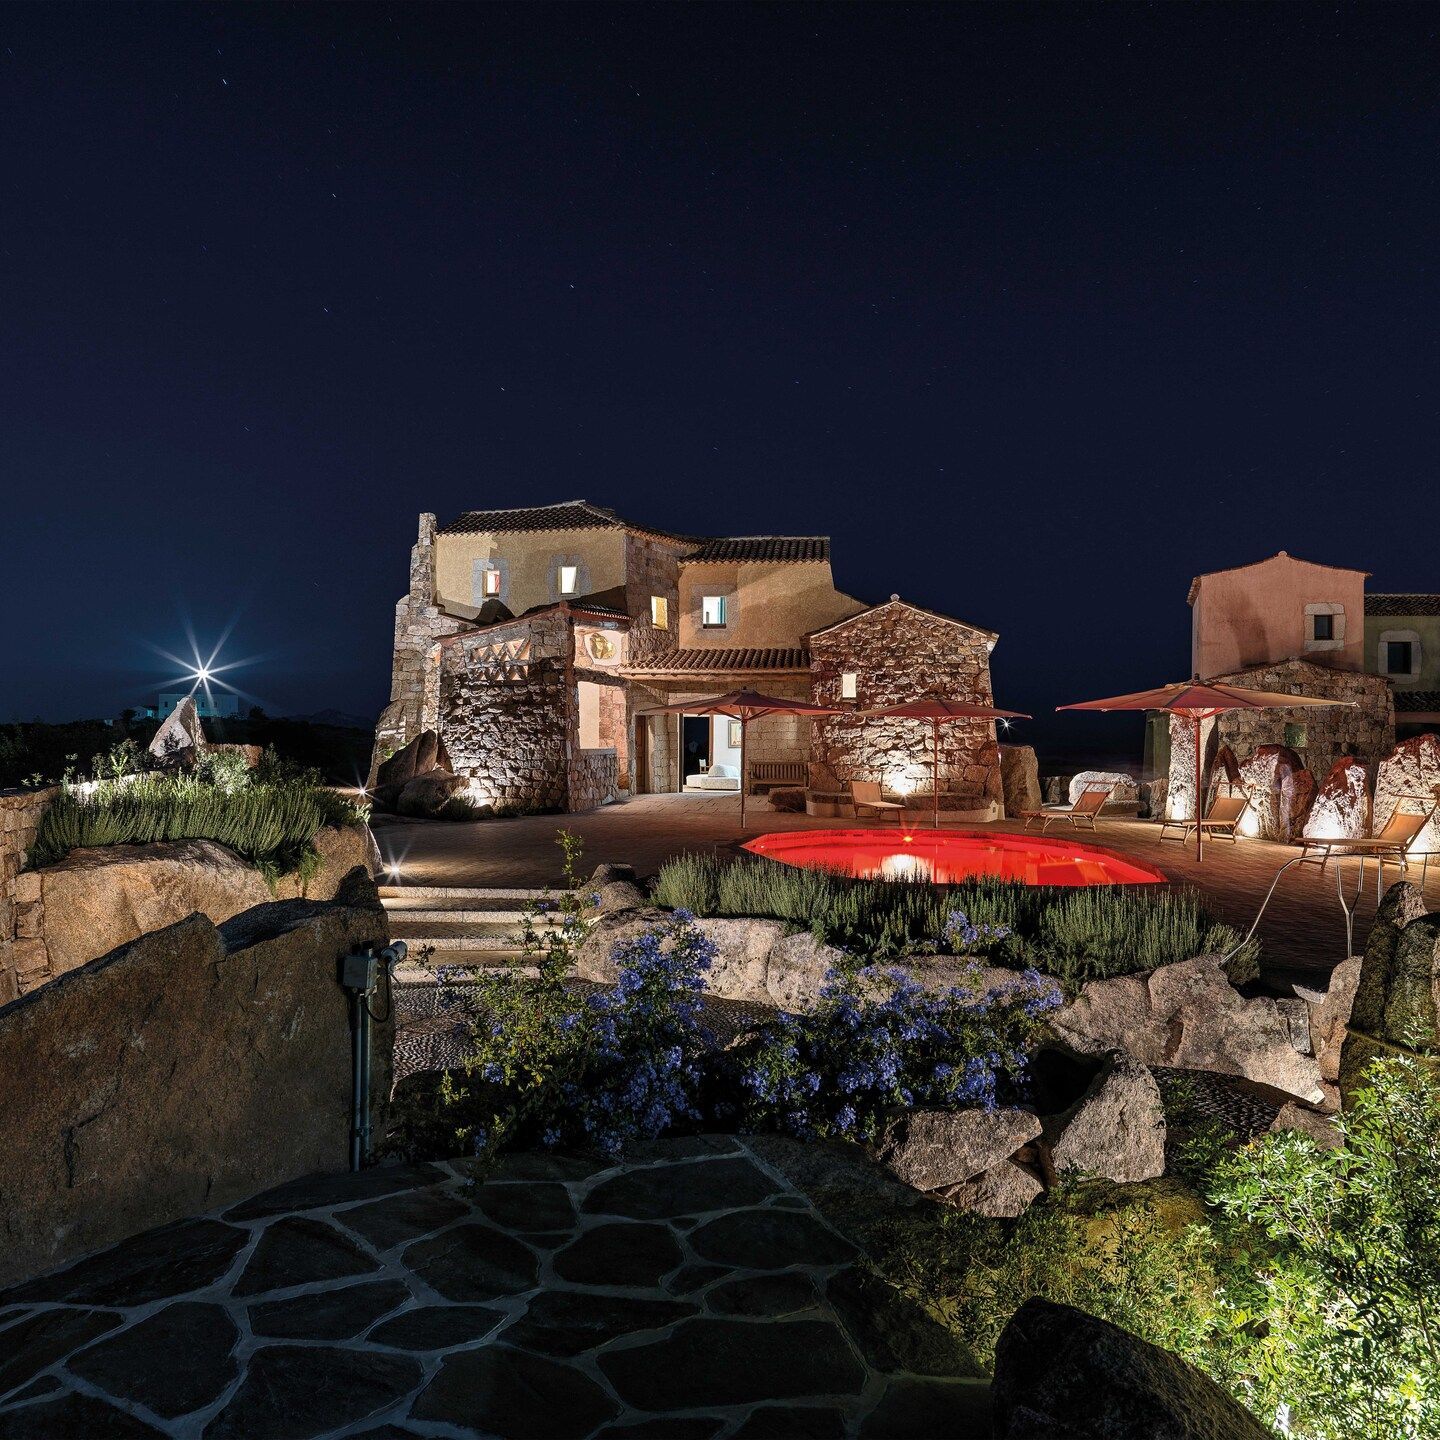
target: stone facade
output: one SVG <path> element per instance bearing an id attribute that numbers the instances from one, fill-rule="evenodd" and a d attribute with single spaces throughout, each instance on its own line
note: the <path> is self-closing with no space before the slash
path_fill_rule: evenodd
<path id="1" fill-rule="evenodd" d="M 1351 702 L 1333 707 L 1289 710 L 1233 711 L 1201 723 L 1207 778 L 1215 785 L 1214 760 L 1223 745 L 1243 760 L 1262 746 L 1285 747 L 1296 752 L 1306 770 L 1315 776 L 1327 776 L 1339 760 L 1350 755 L 1374 767 L 1395 744 L 1395 716 L 1390 684 L 1378 676 L 1331 668 L 1305 660 L 1288 660 L 1270 666 L 1213 677 L 1220 683 L 1246 688 Z M 1168 814 L 1171 819 L 1191 818 L 1194 813 L 1194 727 L 1187 717 L 1171 716 Z"/>
<path id="2" fill-rule="evenodd" d="M 39 877 L 33 873 L 22 873 L 29 847 L 33 844 L 41 817 L 59 791 L 57 786 L 39 790 L 0 790 L 0 1006 L 49 979 L 49 964 L 43 934 L 43 906 Z"/>
<path id="3" fill-rule="evenodd" d="M 593 810 L 616 799 L 619 791 L 618 770 L 616 752 L 612 749 L 577 750 L 571 758 L 568 779 L 568 793 L 569 809 L 578 812 Z"/>
<path id="4" fill-rule="evenodd" d="M 889 602 L 844 620 L 810 637 L 813 700 L 826 705 L 849 704 L 842 696 L 843 675 L 856 675 L 856 709 L 877 708 L 934 693 L 993 704 L 988 661 L 995 635 L 893 598 Z M 842 715 L 815 720 L 812 758 L 831 769 L 842 787 L 854 780 L 879 781 L 887 792 L 921 808 L 931 806 L 932 726 L 912 719 L 863 719 Z M 998 747 L 993 722 L 954 721 L 942 724 L 939 731 L 939 783 L 943 808 L 973 808 L 985 799 L 1002 800 Z"/>

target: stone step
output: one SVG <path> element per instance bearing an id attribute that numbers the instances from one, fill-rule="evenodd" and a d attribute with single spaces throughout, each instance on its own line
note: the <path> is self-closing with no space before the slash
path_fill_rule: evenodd
<path id="1" fill-rule="evenodd" d="M 439 907 L 409 907 L 397 909 L 387 907 L 387 912 L 392 918 L 392 930 L 398 938 L 404 938 L 405 928 L 469 926 L 490 929 L 505 928 L 519 935 L 527 914 L 519 910 L 479 910 Z M 554 915 L 544 914 L 535 917 L 534 923 L 536 930 L 557 929 L 562 925 L 560 919 Z"/>
<path id="2" fill-rule="evenodd" d="M 484 908 L 489 904 L 501 902 L 521 903 L 544 898 L 555 893 L 536 887 L 453 887 L 410 885 L 383 885 L 378 887 L 381 899 L 388 906 L 393 902 L 469 902 L 472 908 Z"/>
<path id="3" fill-rule="evenodd" d="M 462 983 L 481 974 L 503 969 L 530 978 L 538 977 L 538 967 L 523 962 L 525 957 L 519 952 L 453 952 L 453 960 L 437 953 L 437 962 L 450 966 L 449 983 Z M 416 1001 L 432 995 L 442 987 L 437 978 L 428 968 L 407 962 L 396 968 L 395 981 L 397 996 L 403 1007 L 413 1008 Z"/>
<path id="4" fill-rule="evenodd" d="M 458 927 L 455 931 L 436 933 L 441 927 L 427 927 L 418 933 L 393 935 L 392 939 L 402 939 L 411 952 L 430 946 L 438 952 L 496 952 L 523 954 L 517 935 L 506 932 L 485 934 Z"/>

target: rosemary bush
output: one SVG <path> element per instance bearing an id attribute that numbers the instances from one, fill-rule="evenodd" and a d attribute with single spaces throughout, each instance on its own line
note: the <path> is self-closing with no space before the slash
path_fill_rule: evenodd
<path id="1" fill-rule="evenodd" d="M 946 951 L 946 927 L 959 911 L 982 937 L 963 951 L 1012 968 L 1034 967 L 1072 988 L 1088 980 L 1136 972 L 1200 954 L 1230 950 L 1241 938 L 1231 927 L 1210 920 L 1193 891 L 1127 887 L 1045 888 L 984 879 L 949 887 L 919 881 L 857 880 L 820 870 L 795 867 L 761 857 L 747 857 L 728 862 L 708 855 L 684 855 L 668 861 L 659 873 L 654 893 L 656 903 L 702 915 L 747 915 L 778 919 L 812 931 L 819 939 L 882 960 Z M 1231 975 L 1238 981 L 1254 977 L 1259 947 L 1252 941 L 1231 962 Z"/>

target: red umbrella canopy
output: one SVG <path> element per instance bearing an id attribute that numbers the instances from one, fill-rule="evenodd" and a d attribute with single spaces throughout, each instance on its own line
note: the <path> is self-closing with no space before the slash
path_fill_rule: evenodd
<path id="1" fill-rule="evenodd" d="M 721 695 L 684 701 L 665 706 L 648 708 L 636 713 L 647 715 L 665 714 L 720 715 L 747 721 L 770 714 L 829 715 L 850 713 L 842 709 L 815 704 L 810 702 L 771 696 L 750 689 L 738 689 Z"/>
<path id="2" fill-rule="evenodd" d="M 1354 705 L 1350 702 L 1250 689 L 1197 679 L 1106 699 L 1060 706 L 1059 710 L 1119 711 L 1132 710 L 1160 710 L 1205 718 L 1231 710 L 1246 709 L 1298 708 L 1310 706 Z"/>
<path id="3" fill-rule="evenodd" d="M 857 712 L 866 717 L 905 717 L 936 721 L 966 719 L 1033 718 L 1022 712 L 1015 712 L 981 704 L 949 699 L 938 695 L 930 694 L 914 700 Z"/>

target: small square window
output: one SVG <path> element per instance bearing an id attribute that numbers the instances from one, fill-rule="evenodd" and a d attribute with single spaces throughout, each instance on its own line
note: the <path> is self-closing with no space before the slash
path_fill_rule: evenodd
<path id="1" fill-rule="evenodd" d="M 483 594 L 488 597 L 494 597 L 500 595 L 501 585 L 501 575 L 499 570 L 494 568 L 484 570 L 483 583 Z"/>
<path id="2" fill-rule="evenodd" d="M 1318 641 L 1329 641 L 1334 639 L 1334 614 L 1316 614 L 1312 616 L 1313 628 L 1313 638 Z"/>
<path id="3" fill-rule="evenodd" d="M 561 565 L 559 569 L 559 590 L 562 595 L 575 595 L 578 590 L 578 567 L 574 565 Z"/>
<path id="4" fill-rule="evenodd" d="M 728 622 L 728 612 L 727 597 L 718 595 L 702 597 L 702 628 L 724 628 Z"/>
<path id="5" fill-rule="evenodd" d="M 849 700 L 856 699 L 858 694 L 858 674 L 854 672 L 844 672 L 841 676 L 841 698 Z"/>
<path id="6" fill-rule="evenodd" d="M 1391 641 L 1386 642 L 1386 674 L 1410 676 L 1413 669 L 1413 641 Z"/>
<path id="7" fill-rule="evenodd" d="M 658 596 L 651 596 L 651 622 L 657 629 L 668 629 L 668 601 L 666 597 Z"/>

